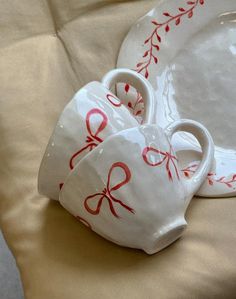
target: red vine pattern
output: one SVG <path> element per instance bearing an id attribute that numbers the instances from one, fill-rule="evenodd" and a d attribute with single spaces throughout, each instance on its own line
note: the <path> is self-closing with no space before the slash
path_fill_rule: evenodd
<path id="1" fill-rule="evenodd" d="M 172 149 L 170 146 L 170 151 L 168 152 L 164 152 L 158 149 L 150 147 L 146 147 L 143 151 L 142 155 L 145 162 L 147 164 L 150 166 L 154 167 L 161 166 L 165 161 L 166 163 L 166 165 L 165 165 L 169 180 L 172 181 L 173 181 L 173 176 L 172 172 L 170 168 L 170 163 L 174 167 L 175 173 L 179 181 L 180 178 L 178 170 L 176 163 L 176 161 L 178 161 L 177 157 L 172 154 Z M 162 158 L 156 162 L 153 162 L 149 160 L 149 156 L 147 155 L 151 152 L 157 154 L 158 154 L 158 158 Z"/>
<path id="2" fill-rule="evenodd" d="M 236 174 L 233 175 L 232 178 L 228 179 L 224 176 L 219 178 L 216 178 L 216 174 L 212 172 L 210 172 L 207 177 L 207 181 L 210 186 L 212 186 L 217 183 L 225 185 L 226 187 L 236 189 Z M 182 173 L 183 173 L 185 177 L 190 178 L 196 171 L 199 165 L 198 164 L 194 164 L 182 169 Z M 234 186 L 235 183 L 235 188 Z"/>
<path id="3" fill-rule="evenodd" d="M 143 60 L 137 63 L 135 70 L 139 73 L 143 73 L 146 79 L 149 77 L 149 66 L 153 63 L 158 64 L 159 60 L 157 55 L 161 45 L 162 39 L 161 35 L 159 31 L 163 28 L 167 34 L 171 29 L 171 25 L 180 26 L 183 16 L 187 16 L 189 19 L 193 17 L 194 13 L 194 9 L 199 5 L 204 5 L 205 0 L 196 0 L 194 1 L 186 1 L 186 5 L 189 6 L 185 8 L 183 7 L 178 8 L 179 12 L 175 15 L 173 15 L 168 12 L 163 12 L 163 16 L 167 18 L 167 20 L 161 23 L 156 20 L 153 20 L 152 23 L 155 27 L 151 34 L 147 38 L 144 43 L 148 47 L 143 55 Z M 130 88 L 126 85 L 125 87 L 126 91 Z"/>
<path id="4" fill-rule="evenodd" d="M 162 41 L 162 37 L 160 31 L 163 27 L 166 34 L 171 30 L 171 25 L 179 26 L 181 23 L 183 17 L 186 16 L 190 19 L 193 17 L 195 8 L 200 5 L 204 5 L 205 0 L 195 0 L 193 1 L 186 1 L 186 8 L 180 6 L 178 9 L 179 12 L 175 15 L 173 15 L 168 12 L 163 12 L 163 16 L 167 18 L 167 20 L 161 23 L 156 20 L 153 20 L 152 23 L 155 27 L 150 34 L 146 39 L 144 43 L 147 47 L 143 55 L 143 60 L 137 63 L 136 66 L 135 71 L 144 75 L 147 80 L 149 77 L 149 72 L 150 72 L 149 68 L 152 63 L 157 64 L 159 63 L 158 53 L 160 49 Z M 135 106 L 137 102 L 136 98 L 136 102 L 134 104 L 130 102 L 127 104 L 132 111 L 135 116 L 142 114 L 143 108 L 139 109 L 137 114 L 135 114 Z M 130 91 L 130 84 L 125 84 L 125 87 L 124 87 L 126 94 Z M 141 97 L 138 101 L 143 102 Z M 139 95 L 137 92 L 137 97 L 138 99 Z"/>
<path id="5" fill-rule="evenodd" d="M 129 101 L 128 104 L 128 106 L 134 116 L 139 116 L 143 113 L 144 109 L 144 101 L 140 93 L 138 92 L 137 91 L 137 95 L 135 101 L 134 103 L 133 101 L 133 103 Z"/>
<path id="6" fill-rule="evenodd" d="M 109 171 L 108 176 L 106 187 L 102 192 L 91 195 L 87 197 L 84 201 L 84 206 L 88 213 L 92 214 L 93 215 L 98 215 L 100 212 L 104 199 L 106 199 L 108 202 L 110 209 L 111 213 L 117 218 L 120 218 L 115 208 L 114 203 L 118 204 L 130 212 L 134 214 L 135 212 L 132 208 L 123 203 L 120 199 L 115 198 L 115 196 L 111 193 L 121 188 L 123 186 L 129 183 L 129 182 L 131 178 L 131 173 L 127 165 L 121 162 L 118 162 L 113 164 Z M 119 168 L 124 171 L 125 176 L 124 180 L 112 187 L 110 186 L 111 176 L 114 169 L 117 169 L 115 168 Z M 96 201 L 97 203 L 96 207 L 95 209 L 90 206 L 90 203 Z"/>
<path id="7" fill-rule="evenodd" d="M 73 155 L 70 160 L 69 164 L 71 171 L 74 167 L 75 161 L 75 159 L 85 151 L 87 150 L 92 151 L 96 146 L 102 142 L 104 141 L 99 136 L 99 135 L 106 127 L 108 122 L 108 118 L 106 114 L 102 111 L 100 109 L 94 108 L 87 113 L 86 118 L 86 125 L 88 134 L 85 142 L 85 146 L 74 154 Z M 91 117 L 95 115 L 99 115 L 103 118 L 102 119 L 101 123 L 95 132 L 92 132 L 91 121 Z"/>

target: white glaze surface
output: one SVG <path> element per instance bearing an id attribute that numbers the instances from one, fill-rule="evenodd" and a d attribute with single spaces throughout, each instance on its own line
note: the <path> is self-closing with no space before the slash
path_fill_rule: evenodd
<path id="1" fill-rule="evenodd" d="M 229 14 L 229 15 L 218 18 L 208 25 L 195 35 L 191 39 L 172 61 L 163 71 L 157 83 L 158 85 L 157 97 L 161 97 L 169 108 L 169 117 L 175 120 L 177 115 L 181 118 L 190 118 L 192 117 L 205 125 L 212 133 L 215 143 L 222 148 L 231 149 L 236 149 L 236 140 L 235 136 L 236 130 L 236 120 L 235 116 L 236 108 L 236 18 L 236 14 Z"/>
<path id="2" fill-rule="evenodd" d="M 105 96 L 110 92 L 98 82 L 91 82 L 78 92 L 64 110 L 59 120 L 51 137 L 45 152 L 40 169 L 39 176 L 39 192 L 53 199 L 58 199 L 60 188 L 71 169 L 87 154 L 92 150 L 107 137 L 123 129 L 137 126 L 138 122 L 131 116 L 129 112 L 124 106 L 118 107 L 112 106 Z M 120 103 L 118 99 L 113 98 L 113 101 Z M 93 113 L 88 117 L 91 110 Z"/>
<path id="3" fill-rule="evenodd" d="M 141 92 L 146 104 L 145 111 L 144 123 L 153 123 L 155 119 L 155 115 L 156 111 L 155 107 L 154 92 L 150 83 L 139 74 L 133 71 L 126 69 L 118 69 L 108 72 L 104 77 L 102 82 L 91 82 L 79 90 L 64 109 L 60 117 L 48 144 L 39 170 L 38 183 L 39 192 L 48 197 L 57 200 L 61 188 L 67 175 L 84 156 L 85 156 L 108 137 L 115 133 L 125 129 L 135 127 L 139 125 L 137 121 L 121 101 L 110 90 L 115 83 L 129 80 Z"/>
<path id="4" fill-rule="evenodd" d="M 162 128 L 174 120 L 184 117 L 198 120 L 208 127 L 217 145 L 215 155 L 215 164 L 206 181 L 197 194 L 203 196 L 231 196 L 236 195 L 236 141 L 235 137 L 236 129 L 236 106 L 235 102 L 236 92 L 236 0 L 206 0 L 201 2 L 196 0 L 190 5 L 184 0 L 168 0 L 161 3 L 133 26 L 122 45 L 118 61 L 118 67 L 128 67 L 138 71 L 142 68 L 136 66 L 139 62 L 147 61 L 150 51 L 146 58 L 144 52 L 150 48 L 150 42 L 144 43 L 154 30 L 156 25 L 151 22 L 164 23 L 172 18 L 162 14 L 168 13 L 172 16 L 181 15 L 180 22 L 176 25 L 178 17 L 169 22 L 167 30 L 165 26 L 160 28 L 157 32 L 161 38 L 161 42 L 154 38 L 153 42 L 159 45 L 159 52 L 153 48 L 152 52 L 158 59 L 157 65 L 153 57 L 148 68 L 148 78 L 156 91 L 157 111 L 157 117 L 156 121 Z M 174 138 L 173 145 L 176 151 L 181 151 L 180 155 L 183 171 L 189 166 L 197 164 L 199 159 L 199 147 L 193 137 L 180 133 Z M 131 87 L 127 94 L 123 86 L 119 86 L 118 95 L 126 102 L 136 103 L 136 92 Z M 187 175 L 191 176 L 192 172 L 188 171 Z M 145 70 L 140 72 L 145 76 Z M 186 10 L 181 12 L 179 8 Z"/>
<path id="5" fill-rule="evenodd" d="M 158 252 L 179 238 L 186 227 L 184 216 L 188 204 L 196 190 L 205 179 L 212 164 L 214 153 L 214 147 L 210 135 L 203 126 L 191 121 L 178 121 L 170 126 L 166 131 L 155 125 L 147 125 L 129 129 L 119 132 L 108 138 L 91 152 L 84 157 L 69 174 L 60 193 L 59 200 L 63 207 L 94 231 L 110 241 L 123 246 L 142 249 L 149 254 Z M 197 174 L 188 182 L 179 170 L 177 160 L 170 144 L 170 138 L 179 129 L 187 130 L 195 134 L 203 146 L 203 160 Z"/>

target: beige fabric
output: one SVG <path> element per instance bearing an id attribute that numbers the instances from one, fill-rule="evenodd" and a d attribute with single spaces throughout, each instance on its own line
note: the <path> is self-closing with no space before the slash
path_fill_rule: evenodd
<path id="1" fill-rule="evenodd" d="M 91 0 L 0 0 L 0 134 L 1 138 L 0 151 L 0 216 L 1 226 L 19 266 L 27 299 L 118 298 L 152 299 L 161 298 L 175 299 L 204 298 L 236 298 L 236 199 L 195 199 L 190 206 L 187 217 L 190 226 L 183 238 L 161 253 L 150 257 L 139 251 L 120 248 L 95 235 L 69 215 L 58 203 L 39 196 L 37 192 L 37 172 L 43 152 L 58 115 L 76 90 L 89 81 L 101 78 L 104 73 L 115 66 L 120 45 L 132 23 L 155 5 L 159 1 Z"/>

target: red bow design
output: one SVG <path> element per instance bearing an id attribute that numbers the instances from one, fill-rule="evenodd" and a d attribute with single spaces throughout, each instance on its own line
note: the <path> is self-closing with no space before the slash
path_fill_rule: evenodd
<path id="1" fill-rule="evenodd" d="M 150 166 L 154 167 L 162 165 L 166 160 L 166 170 L 168 174 L 168 178 L 172 181 L 173 181 L 173 177 L 172 173 L 170 169 L 170 162 L 174 166 L 175 172 L 177 176 L 178 179 L 180 179 L 177 167 L 175 163 L 177 161 L 178 161 L 177 157 L 173 156 L 171 152 L 172 152 L 172 148 L 170 146 L 170 151 L 168 152 L 164 152 L 160 150 L 150 147 L 146 147 L 143 151 L 142 155 L 145 162 L 146 163 Z M 155 163 L 149 161 L 148 157 L 148 153 L 151 152 L 158 154 L 163 157 L 162 159 Z"/>
<path id="2" fill-rule="evenodd" d="M 87 136 L 86 141 L 87 145 L 86 145 L 72 156 L 70 160 L 70 169 L 73 169 L 74 167 L 74 160 L 83 152 L 88 149 L 91 151 L 100 143 L 103 142 L 103 139 L 102 139 L 98 136 L 100 132 L 104 130 L 107 125 L 108 121 L 108 118 L 104 112 L 103 112 L 99 109 L 96 108 L 89 111 L 86 116 L 86 124 L 87 130 L 89 135 Z M 102 117 L 102 121 L 94 134 L 91 129 L 90 118 L 94 115 L 99 115 Z"/>
<path id="3" fill-rule="evenodd" d="M 130 212 L 134 214 L 134 210 L 125 204 L 120 200 L 116 198 L 112 195 L 112 192 L 117 190 L 128 183 L 130 181 L 131 177 L 131 173 L 128 167 L 128 166 L 121 162 L 118 162 L 113 164 L 108 174 L 107 185 L 101 193 L 97 193 L 89 196 L 85 199 L 84 204 L 85 208 L 90 214 L 94 215 L 98 215 L 100 212 L 101 207 L 104 199 L 108 201 L 111 212 L 116 218 L 120 218 L 119 217 L 115 210 L 114 203 L 116 203 L 120 205 Z M 124 171 L 125 177 L 123 181 L 112 187 L 110 187 L 110 182 L 112 173 L 115 168 L 120 168 Z M 96 200 L 97 199 L 99 200 L 95 209 L 89 206 L 89 202 Z"/>
<path id="4" fill-rule="evenodd" d="M 113 105 L 116 107 L 120 107 L 122 104 L 121 102 L 118 98 L 111 94 L 107 94 L 107 96 L 106 96 L 108 101 Z"/>

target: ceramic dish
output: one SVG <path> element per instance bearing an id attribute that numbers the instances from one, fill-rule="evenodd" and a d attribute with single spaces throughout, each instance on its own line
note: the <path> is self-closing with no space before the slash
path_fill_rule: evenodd
<path id="1" fill-rule="evenodd" d="M 118 67 L 126 67 L 133 69 L 142 74 L 150 81 L 155 90 L 157 105 L 157 117 L 156 121 L 162 128 L 173 121 L 183 118 L 191 118 L 202 122 L 210 131 L 216 144 L 215 163 L 214 169 L 210 172 L 207 179 L 199 191 L 197 195 L 210 197 L 221 196 L 231 196 L 236 195 L 236 111 L 235 99 L 236 89 L 236 0 L 196 0 L 192 1 L 180 0 L 161 1 L 159 5 L 134 25 L 122 45 L 118 61 Z M 185 133 L 178 133 L 173 141 L 173 145 L 178 154 L 184 176 L 189 177 L 194 173 L 201 155 L 199 143 L 193 137 Z M 123 99 L 136 116 L 141 116 L 143 108 L 142 98 L 128 85 L 119 85 L 117 91 L 119 97 Z"/>

